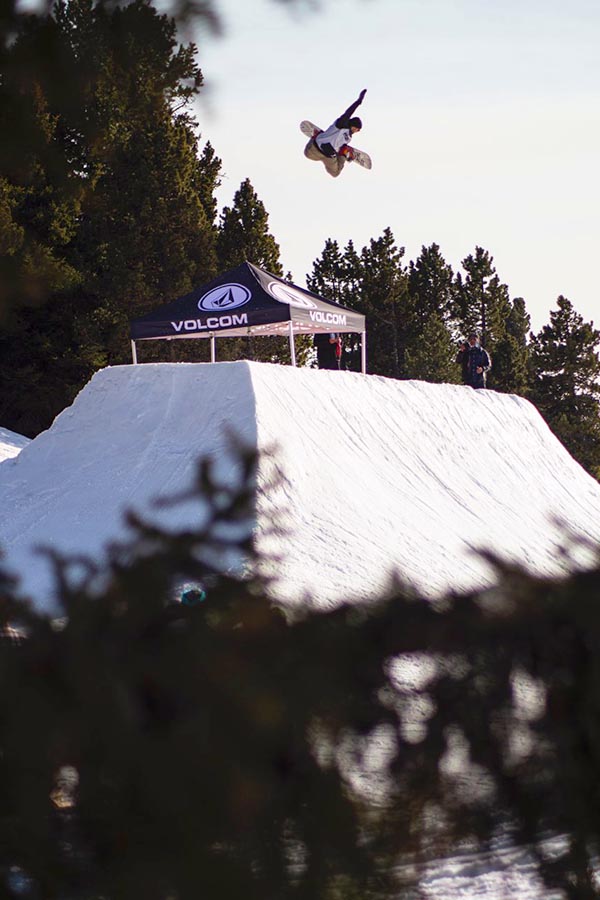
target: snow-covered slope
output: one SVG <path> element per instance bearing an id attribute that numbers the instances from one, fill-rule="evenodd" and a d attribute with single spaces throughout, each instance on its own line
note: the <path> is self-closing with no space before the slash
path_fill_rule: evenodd
<path id="1" fill-rule="evenodd" d="M 23 448 L 29 443 L 29 439 L 6 429 L 0 427 L 0 463 L 6 459 L 13 458 L 18 455 Z"/>
<path id="2" fill-rule="evenodd" d="M 274 496 L 259 503 L 257 531 L 260 540 L 271 521 L 273 500 L 280 508 L 289 533 L 268 543 L 282 552 L 276 591 L 281 598 L 294 603 L 307 591 L 316 593 L 323 604 L 367 597 L 383 586 L 394 569 L 429 595 L 488 583 L 492 573 L 474 551 L 485 546 L 545 574 L 560 571 L 567 563 L 561 552 L 565 538 L 555 519 L 563 520 L 575 532 L 600 543 L 600 485 L 585 473 L 553 436 L 533 406 L 520 398 L 458 386 L 396 381 L 379 377 L 245 362 L 208 364 L 165 364 L 113 367 L 98 372 L 53 425 L 0 467 L 0 546 L 5 550 L 8 566 L 22 576 L 24 588 L 43 604 L 52 602 L 48 564 L 32 550 L 41 543 L 68 553 L 98 554 L 106 541 L 123 535 L 122 510 L 131 507 L 178 524 L 188 524 L 199 512 L 190 505 L 159 513 L 150 509 L 153 497 L 171 495 L 190 485 L 198 456 L 211 455 L 226 465 L 227 427 L 232 427 L 248 444 L 264 449 L 277 445 L 285 481 Z"/>

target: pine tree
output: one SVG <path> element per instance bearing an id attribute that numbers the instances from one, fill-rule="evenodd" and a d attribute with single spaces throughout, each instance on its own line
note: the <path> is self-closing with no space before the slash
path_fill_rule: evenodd
<path id="1" fill-rule="evenodd" d="M 347 305 L 366 315 L 368 342 L 367 348 L 368 368 L 370 372 L 396 378 L 406 377 L 407 370 L 406 351 L 407 332 L 404 311 L 407 289 L 407 276 L 402 264 L 405 248 L 398 248 L 390 228 L 386 228 L 380 238 L 374 239 L 357 254 L 352 244 L 348 245 L 345 252 L 347 291 Z"/>
<path id="2" fill-rule="evenodd" d="M 221 168 L 222 164 L 210 142 L 208 141 L 201 152 L 200 163 L 196 171 L 196 190 L 205 212 L 207 220 L 214 230 L 214 241 L 216 247 L 217 228 L 217 203 L 215 192 L 221 184 Z"/>
<path id="3" fill-rule="evenodd" d="M 448 329 L 441 316 L 436 313 L 432 313 L 424 321 L 418 335 L 413 332 L 407 337 L 405 354 L 406 364 L 406 377 L 435 383 L 458 383 L 460 374 L 454 361 L 456 354 L 456 348 Z"/>
<path id="4" fill-rule="evenodd" d="M 195 123 L 185 110 L 202 85 L 202 75 L 195 61 L 195 46 L 178 46 L 175 23 L 142 0 L 114 9 L 86 0 L 58 3 L 52 16 L 33 18 L 22 30 L 9 55 L 10 71 L 26 71 L 31 82 L 4 81 L 2 110 L 36 111 L 29 117 L 46 142 L 38 138 L 23 156 L 31 173 L 24 194 L 17 169 L 8 167 L 6 153 L 0 156 L 9 191 L 3 191 L 3 209 L 23 231 L 23 258 L 34 259 L 44 278 L 30 279 L 34 287 L 39 283 L 43 307 L 36 311 L 20 310 L 0 354 L 0 417 L 5 425 L 30 436 L 45 428 L 99 366 L 130 361 L 128 320 L 216 275 L 214 204 L 209 192 L 216 186 L 220 163 L 208 146 L 199 160 Z M 51 48 L 39 57 L 35 79 L 31 78 L 32 47 Z M 44 146 L 48 148 L 41 166 L 37 161 Z M 28 59 L 28 66 L 18 67 L 21 57 Z M 47 277 L 53 264 L 57 278 Z M 49 182 L 58 183 L 62 196 Z M 19 156 L 11 146 L 11 159 Z M 50 52 L 52 65 L 45 63 Z"/>
<path id="5" fill-rule="evenodd" d="M 100 8 L 89 9 L 89 0 L 72 0 L 58 19 L 67 42 L 74 47 L 77 60 L 85 53 L 89 93 L 78 110 L 86 122 L 73 118 L 73 124 L 81 140 L 83 162 L 93 174 L 95 188 L 87 194 L 76 250 L 86 273 L 87 300 L 96 309 L 101 308 L 101 340 L 107 344 L 107 362 L 124 362 L 128 357 L 127 327 L 129 319 L 164 300 L 171 299 L 216 273 L 213 226 L 206 211 L 207 199 L 193 122 L 185 110 L 202 85 L 202 75 L 195 61 L 195 47 L 177 45 L 175 23 L 141 0 L 109 14 Z"/>
<path id="6" fill-rule="evenodd" d="M 525 301 L 521 298 L 515 298 L 510 304 L 503 323 L 504 327 L 501 331 L 501 337 L 497 339 L 494 345 L 493 368 L 493 377 L 490 381 L 490 385 L 496 390 L 526 396 L 529 390 L 529 377 L 530 373 L 528 335 L 530 327 L 530 318 L 526 310 Z"/>
<path id="7" fill-rule="evenodd" d="M 566 297 L 558 296 L 557 309 L 550 313 L 550 323 L 531 339 L 531 359 L 532 379 L 531 398 L 542 414 L 550 427 L 570 452 L 588 472 L 600 479 L 600 331 L 594 328 L 593 322 L 586 323 Z"/>
<path id="8" fill-rule="evenodd" d="M 436 243 L 427 248 L 423 246 L 418 260 L 409 262 L 408 279 L 408 288 L 405 307 L 407 320 L 406 357 L 407 377 L 440 383 L 444 382 L 451 383 L 458 381 L 459 375 L 454 360 L 456 353 L 455 342 L 451 326 L 451 316 L 453 292 L 453 271 L 443 258 Z"/>
<path id="9" fill-rule="evenodd" d="M 0 212 L 1 219 L 0 258 L 0 324 L 12 331 L 18 330 L 18 319 L 11 318 L 11 313 L 43 305 L 49 291 L 67 290 L 78 282 L 78 274 L 66 259 L 66 249 L 76 227 L 80 214 L 80 189 L 76 179 L 70 178 L 69 165 L 57 147 L 59 118 L 51 111 L 41 83 L 46 55 L 55 56 L 57 37 L 54 22 L 33 15 L 22 21 L 20 35 L 4 55 L 0 85 Z M 37 58 L 37 73 L 27 62 Z"/>
<path id="10" fill-rule="evenodd" d="M 468 256 L 461 262 L 467 274 L 464 279 L 458 272 L 455 282 L 453 311 L 457 327 L 465 335 L 472 331 L 480 332 L 482 344 L 491 356 L 492 367 L 487 380 L 488 387 L 505 392 L 526 393 L 528 364 L 527 332 L 529 327 L 529 320 L 522 297 L 511 302 L 507 285 L 501 282 L 493 264 L 493 257 L 480 247 L 476 247 L 475 253 Z"/>
<path id="11" fill-rule="evenodd" d="M 236 193 L 231 207 L 224 207 L 221 216 L 217 246 L 217 254 L 220 271 L 235 267 L 246 260 L 278 276 L 283 278 L 283 269 L 280 262 L 280 248 L 268 228 L 268 214 L 252 185 L 249 179 L 245 179 Z"/>
<path id="12" fill-rule="evenodd" d="M 330 301 L 343 305 L 347 305 L 349 286 L 346 260 L 340 249 L 337 241 L 327 238 L 321 257 L 314 261 L 312 273 L 307 276 L 307 286 L 309 290 Z"/>
<path id="13" fill-rule="evenodd" d="M 471 254 L 461 261 L 466 274 L 464 278 L 458 273 L 456 278 L 455 289 L 455 317 L 465 335 L 471 331 L 478 331 L 481 335 L 482 343 L 487 345 L 489 325 L 490 306 L 492 302 L 488 287 L 495 273 L 493 265 L 493 259 L 488 252 L 476 246 L 475 255 Z"/>
<path id="14" fill-rule="evenodd" d="M 221 213 L 217 241 L 217 254 L 220 271 L 225 271 L 247 261 L 279 277 L 283 277 L 284 273 L 280 258 L 280 247 L 268 228 L 269 217 L 264 205 L 258 196 L 249 179 L 245 179 L 234 196 L 232 206 L 224 208 Z M 246 338 L 220 339 L 218 345 L 219 359 L 231 359 L 248 358 L 256 361 L 290 363 L 289 342 L 287 338 L 273 337 L 250 337 Z M 311 340 L 307 337 L 300 336 L 295 339 L 295 348 L 297 363 L 302 366 L 310 355 Z"/>

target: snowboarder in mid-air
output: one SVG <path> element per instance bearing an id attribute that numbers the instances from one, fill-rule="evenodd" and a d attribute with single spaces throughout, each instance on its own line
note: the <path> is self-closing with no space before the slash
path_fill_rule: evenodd
<path id="1" fill-rule="evenodd" d="M 353 115 L 357 108 L 362 103 L 367 89 L 363 89 L 355 102 L 324 131 L 306 121 L 301 124 L 301 130 L 310 137 L 303 154 L 309 159 L 322 162 L 329 174 L 333 177 L 337 177 L 344 167 L 346 160 L 355 160 L 367 168 L 371 168 L 371 159 L 362 151 L 356 151 L 348 145 L 355 133 L 361 130 L 362 122 L 359 117 Z"/>

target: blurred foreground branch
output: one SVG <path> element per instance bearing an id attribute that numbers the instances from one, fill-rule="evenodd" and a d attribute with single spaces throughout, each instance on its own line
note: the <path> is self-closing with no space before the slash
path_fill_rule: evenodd
<path id="1" fill-rule="evenodd" d="M 292 616 L 273 602 L 253 540 L 258 458 L 238 448 L 234 479 L 224 485 L 209 464 L 200 466 L 197 485 L 198 529 L 168 533 L 131 515 L 132 541 L 108 549 L 105 563 L 89 561 L 86 578 L 75 584 L 68 561 L 54 558 L 62 601 L 61 616 L 52 621 L 19 598 L 17 585 L 0 577 L 3 626 L 20 626 L 22 639 L 7 631 L 0 645 L 0 883 L 3 896 L 37 898 L 274 898 L 416 898 L 432 860 L 444 860 L 461 849 L 491 854 L 499 834 L 528 851 L 543 884 L 573 898 L 597 896 L 593 868 L 599 836 L 600 686 L 600 567 L 552 583 L 499 564 L 496 589 L 431 604 L 398 586 L 367 609 L 342 596 L 335 611 Z M 177 603 L 183 583 L 203 586 L 196 606 Z"/>

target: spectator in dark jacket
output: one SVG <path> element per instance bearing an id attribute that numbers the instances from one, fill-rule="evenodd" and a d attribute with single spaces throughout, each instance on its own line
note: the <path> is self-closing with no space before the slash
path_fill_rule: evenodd
<path id="1" fill-rule="evenodd" d="M 314 335 L 314 343 L 317 353 L 317 360 L 319 369 L 339 370 L 341 358 L 341 337 L 336 333 L 321 333 Z"/>
<path id="2" fill-rule="evenodd" d="M 480 346 L 479 337 L 475 331 L 469 334 L 468 339 L 459 350 L 455 361 L 462 366 L 463 383 L 477 389 L 486 387 L 486 375 L 491 366 L 491 361 L 488 352 Z"/>

